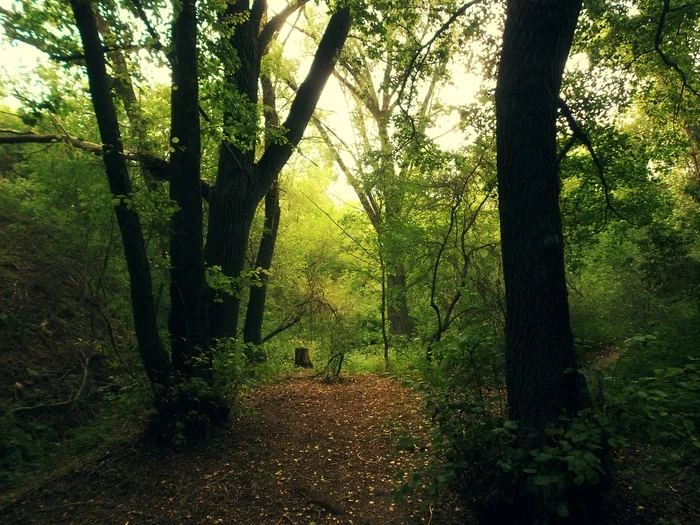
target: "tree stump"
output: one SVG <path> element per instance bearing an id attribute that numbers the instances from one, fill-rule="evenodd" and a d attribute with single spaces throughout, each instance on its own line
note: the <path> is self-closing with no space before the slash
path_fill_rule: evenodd
<path id="1" fill-rule="evenodd" d="M 304 347 L 299 347 L 295 349 L 295 366 L 307 368 L 313 368 L 313 365 L 310 359 L 309 353 L 309 349 Z"/>

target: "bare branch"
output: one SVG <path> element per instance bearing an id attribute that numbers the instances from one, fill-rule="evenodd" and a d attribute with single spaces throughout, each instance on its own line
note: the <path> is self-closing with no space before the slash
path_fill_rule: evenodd
<path id="1" fill-rule="evenodd" d="M 410 76 L 417 61 L 424 50 L 426 53 L 421 63 L 423 63 L 427 54 L 435 41 L 462 15 L 471 7 L 482 2 L 484 0 L 473 0 L 465 4 L 452 14 L 448 20 L 442 25 L 426 43 L 420 46 L 418 50 L 416 50 L 404 72 L 401 83 L 401 88 L 399 92 L 399 99 L 403 95 L 407 81 Z"/>
<path id="2" fill-rule="evenodd" d="M 66 401 L 47 403 L 32 406 L 20 407 L 10 410 L 9 413 L 15 413 L 35 410 L 49 408 L 53 408 L 63 406 L 73 406 L 79 399 L 85 386 L 88 374 L 88 368 L 90 357 L 86 358 L 83 353 L 83 372 L 81 385 L 75 394 L 70 396 Z"/>
<path id="3" fill-rule="evenodd" d="M 30 131 L 21 131 L 9 129 L 0 129 L 0 133 L 6 134 L 0 136 L 0 145 L 29 144 L 29 143 L 42 144 L 65 143 L 83 151 L 99 156 L 103 155 L 103 146 L 77 137 L 69 135 L 43 134 L 37 134 Z M 124 160 L 139 162 L 156 179 L 162 181 L 170 181 L 170 169 L 168 161 L 153 155 L 127 150 L 123 150 Z M 206 182 L 201 181 L 203 198 L 208 198 L 210 188 Z"/>
<path id="4" fill-rule="evenodd" d="M 259 49 L 263 50 L 267 47 L 274 36 L 282 27 L 288 17 L 305 5 L 309 0 L 296 0 L 298 1 L 285 7 L 281 12 L 270 18 L 263 28 L 258 38 Z"/>

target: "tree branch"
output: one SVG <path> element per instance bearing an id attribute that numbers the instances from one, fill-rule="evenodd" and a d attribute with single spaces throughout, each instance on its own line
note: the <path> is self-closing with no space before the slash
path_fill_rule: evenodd
<path id="1" fill-rule="evenodd" d="M 266 342 L 282 332 L 292 327 L 298 323 L 302 319 L 305 312 L 303 311 L 299 313 L 294 318 L 275 329 L 264 337 L 262 338 L 261 343 L 265 343 Z"/>
<path id="2" fill-rule="evenodd" d="M 399 92 L 399 99 L 401 98 L 404 92 L 407 81 L 419 57 L 424 50 L 426 50 L 426 56 L 433 44 L 460 16 L 466 12 L 469 7 L 481 3 L 483 0 L 473 0 L 465 4 L 452 14 L 448 20 L 443 24 L 425 44 L 421 45 L 412 57 L 402 76 L 401 85 Z M 424 58 L 421 64 L 426 59 Z"/>
<path id="3" fill-rule="evenodd" d="M 596 153 L 589 136 L 580 126 L 574 117 L 569 107 L 563 99 L 559 98 L 557 102 L 559 108 L 562 114 L 565 118 L 574 137 L 586 147 L 597 170 L 598 176 L 604 190 L 604 195 L 607 208 L 615 215 L 622 220 L 630 224 L 637 225 L 620 213 L 615 207 L 612 202 L 609 186 L 606 179 L 604 165 Z"/>
<path id="4" fill-rule="evenodd" d="M 87 141 L 78 137 L 69 135 L 43 134 L 37 134 L 30 131 L 21 131 L 9 129 L 0 129 L 0 133 L 4 133 L 7 135 L 0 135 L 0 145 L 26 144 L 33 143 L 40 144 L 65 143 L 83 151 L 99 156 L 104 154 L 102 145 Z M 156 179 L 160 181 L 170 181 L 171 171 L 168 161 L 150 154 L 141 153 L 128 150 L 124 150 L 123 155 L 125 160 L 139 162 Z M 203 199 L 208 197 L 210 188 L 206 182 L 201 181 Z"/>
<path id="5" fill-rule="evenodd" d="M 667 14 L 671 11 L 670 4 L 670 0 L 663 0 L 663 7 L 657 28 L 655 37 L 654 48 L 666 66 L 674 70 L 678 74 L 682 81 L 682 88 L 687 89 L 697 97 L 700 97 L 700 93 L 690 85 L 688 83 L 686 75 L 678 63 L 669 58 L 661 48 L 661 46 L 663 39 L 663 31 Z"/>
<path id="6" fill-rule="evenodd" d="M 260 183 L 258 187 L 265 191 L 272 183 L 291 155 L 293 150 L 297 146 L 312 115 L 327 80 L 334 68 L 338 56 L 344 44 L 348 34 L 351 22 L 351 16 L 348 8 L 343 8 L 336 12 L 331 18 L 319 46 L 307 76 L 297 92 L 284 125 L 287 130 L 285 144 L 271 144 L 263 154 L 258 164 L 258 171 L 260 178 Z"/>
<path id="7" fill-rule="evenodd" d="M 267 47 L 274 36 L 281 28 L 287 19 L 291 15 L 306 4 L 309 0 L 298 0 L 295 3 L 288 5 L 280 12 L 268 20 L 268 21 L 263 28 L 258 38 L 259 49 L 263 50 Z"/>
<path id="8" fill-rule="evenodd" d="M 66 406 L 68 405 L 73 406 L 80 397 L 85 386 L 88 374 L 88 367 L 90 359 L 83 354 L 83 372 L 81 384 L 75 395 L 72 395 L 65 401 L 50 403 L 46 403 L 32 406 L 20 407 L 10 410 L 9 413 L 15 413 L 35 410 L 47 408 L 53 408 L 61 406 Z"/>

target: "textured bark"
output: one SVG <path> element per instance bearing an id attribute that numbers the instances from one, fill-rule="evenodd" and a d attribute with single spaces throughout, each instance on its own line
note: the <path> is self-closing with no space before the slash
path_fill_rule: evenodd
<path id="1" fill-rule="evenodd" d="M 152 290 L 152 280 L 141 226 L 137 212 L 127 201 L 131 198 L 132 189 L 124 156 L 117 114 L 110 90 L 102 44 L 100 40 L 93 7 L 89 0 L 71 0 L 71 6 L 85 52 L 85 63 L 88 75 L 89 87 L 103 148 L 103 158 L 111 193 L 119 201 L 115 206 L 115 212 L 120 229 L 130 281 L 130 288 L 135 330 L 141 357 L 147 374 L 152 384 L 166 384 L 169 380 L 171 367 L 167 353 L 159 336 Z"/>
<path id="2" fill-rule="evenodd" d="M 236 277 L 243 271 L 249 233 L 258 204 L 269 190 L 301 139 L 327 80 L 335 65 L 336 59 L 347 37 L 351 21 L 349 9 L 341 9 L 331 17 L 307 76 L 297 92 L 284 126 L 287 130 L 285 144 L 272 144 L 265 150 L 258 163 L 254 163 L 254 148 L 243 151 L 237 149 L 227 140 L 220 146 L 217 179 L 209 199 L 210 206 L 206 250 L 206 261 L 209 266 L 220 266 L 225 275 Z M 227 75 L 227 79 L 238 87 L 238 92 L 246 96 L 251 103 L 257 103 L 261 53 L 261 43 L 257 38 L 263 2 L 254 2 L 247 21 L 236 28 L 232 42 L 241 62 L 235 71 Z M 210 310 L 211 336 L 217 338 L 237 336 L 239 301 L 237 296 L 226 296 L 222 302 L 214 302 Z M 235 119 L 232 110 L 224 113 L 225 123 L 233 124 Z M 236 7 L 239 13 L 247 9 L 247 1 L 241 0 Z"/>
<path id="3" fill-rule="evenodd" d="M 200 129 L 198 107 L 197 22 L 195 0 L 181 0 L 172 27 L 173 56 L 172 65 L 172 79 L 174 88 L 171 93 L 171 146 L 174 150 L 170 162 L 170 198 L 179 206 L 171 219 L 170 264 L 170 294 L 171 306 L 168 323 L 171 340 L 172 360 L 174 368 L 183 372 L 185 376 L 191 376 L 197 368 L 195 361 L 207 372 L 198 371 L 198 375 L 210 377 L 210 359 L 198 360 L 209 348 L 209 331 L 207 313 L 207 295 L 203 251 L 203 230 L 202 197 L 200 183 Z"/>
<path id="4" fill-rule="evenodd" d="M 564 268 L 562 227 L 558 201 L 559 186 L 555 136 L 557 102 L 563 71 L 581 6 L 581 0 L 509 0 L 496 92 L 499 203 L 506 298 L 506 343 L 507 383 L 510 418 L 522 421 L 524 426 L 539 429 L 556 420 L 563 410 L 571 414 L 584 406 L 583 384 L 579 374 L 571 372 L 576 366 L 569 314 Z"/>

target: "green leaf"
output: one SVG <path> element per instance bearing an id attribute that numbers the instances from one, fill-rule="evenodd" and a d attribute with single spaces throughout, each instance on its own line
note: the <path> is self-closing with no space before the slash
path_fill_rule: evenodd
<path id="1" fill-rule="evenodd" d="M 542 486 L 546 485 L 552 482 L 552 477 L 547 475 L 538 475 L 533 478 L 535 485 Z"/>
<path id="2" fill-rule="evenodd" d="M 553 457 L 552 455 L 544 452 L 541 453 L 536 456 L 535 461 L 540 462 L 545 462 L 549 460 Z"/>
<path id="3" fill-rule="evenodd" d="M 568 517 L 569 515 L 569 511 L 568 506 L 566 503 L 562 503 L 557 507 L 557 511 L 558 515 L 564 518 Z"/>
<path id="4" fill-rule="evenodd" d="M 683 421 L 683 425 L 688 431 L 693 432 L 695 431 L 695 426 L 694 422 L 688 419 L 684 419 Z"/>
<path id="5" fill-rule="evenodd" d="M 631 485 L 631 490 L 637 494 L 641 495 L 646 496 L 650 494 L 650 487 L 646 484 L 642 482 L 636 482 Z"/>

